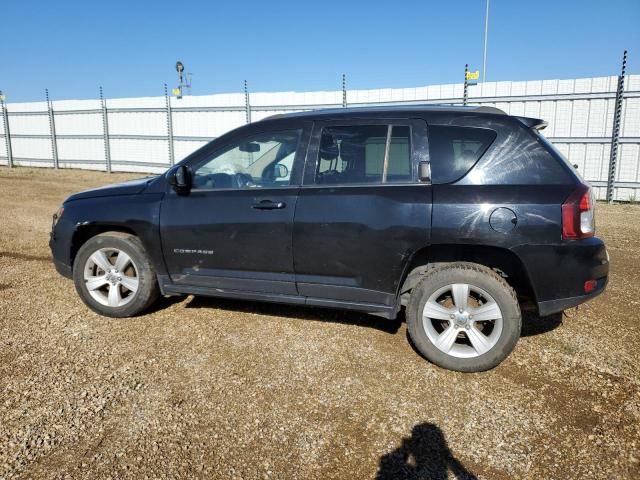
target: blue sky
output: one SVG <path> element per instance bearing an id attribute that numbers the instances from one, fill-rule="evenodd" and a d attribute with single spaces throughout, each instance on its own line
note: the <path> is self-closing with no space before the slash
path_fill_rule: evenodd
<path id="1" fill-rule="evenodd" d="M 173 86 L 177 82 L 174 64 L 179 58 L 193 74 L 194 95 L 240 91 L 245 78 L 251 91 L 306 90 L 340 89 L 340 74 L 347 73 L 348 88 L 370 88 L 411 86 L 459 82 L 466 62 L 474 69 L 481 67 L 485 0 L 359 1 L 173 1 L 21 1 L 0 2 L 0 87 L 11 101 L 41 100 L 47 87 L 54 99 L 95 98 L 100 84 L 109 97 L 161 95 L 164 81 Z M 640 73 L 640 0 L 536 0 L 491 0 L 487 73 L 489 81 L 617 75 L 623 49 L 629 49 L 628 71 Z"/>

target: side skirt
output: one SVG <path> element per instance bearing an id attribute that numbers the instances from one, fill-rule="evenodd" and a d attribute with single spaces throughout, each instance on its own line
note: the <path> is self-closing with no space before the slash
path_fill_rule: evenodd
<path id="1" fill-rule="evenodd" d="M 385 318 L 391 319 L 395 319 L 400 306 L 390 306 L 379 304 L 364 303 L 299 296 L 295 295 L 273 294 L 266 293 L 213 288 L 199 286 L 168 284 L 161 281 L 164 279 L 159 277 L 162 295 L 186 295 L 191 294 L 212 297 L 236 299 L 298 305 L 314 306 L 358 311 Z"/>

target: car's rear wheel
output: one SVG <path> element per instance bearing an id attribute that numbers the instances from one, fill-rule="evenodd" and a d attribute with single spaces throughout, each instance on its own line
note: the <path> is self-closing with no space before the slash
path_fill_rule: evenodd
<path id="1" fill-rule="evenodd" d="M 515 293 L 505 280 L 489 268 L 477 264 L 458 262 L 443 265 L 428 271 L 412 291 L 407 310 L 407 319 L 409 334 L 415 346 L 427 359 L 444 368 L 467 372 L 483 371 L 495 367 L 511 353 L 520 335 L 521 325 L 521 314 Z"/>
<path id="2" fill-rule="evenodd" d="M 87 241 L 80 249 L 75 259 L 73 272 L 76 289 L 86 305 L 99 314 L 112 317 L 127 317 L 135 315 L 146 309 L 159 296 L 156 276 L 139 239 L 135 236 L 119 232 L 108 232 L 96 236 Z"/>

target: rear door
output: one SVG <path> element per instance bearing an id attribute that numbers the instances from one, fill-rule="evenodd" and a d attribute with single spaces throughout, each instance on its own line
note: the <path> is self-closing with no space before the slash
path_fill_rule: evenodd
<path id="1" fill-rule="evenodd" d="M 195 156 L 190 163 L 193 174 L 193 187 L 189 195 L 183 196 L 169 188 L 162 203 L 160 223 L 163 253 L 172 282 L 176 285 L 193 286 L 274 294 L 296 295 L 293 267 L 292 240 L 294 212 L 311 123 L 279 121 L 274 124 L 256 124 L 243 129 L 238 135 Z"/>
<path id="2" fill-rule="evenodd" d="M 315 122 L 305 165 L 304 177 L 296 208 L 293 239 L 294 266 L 299 294 L 309 297 L 308 303 L 314 303 L 313 298 L 362 304 L 393 305 L 405 265 L 417 250 L 429 244 L 432 194 L 430 183 L 418 181 L 418 161 L 428 161 L 426 123 L 421 120 L 351 120 Z"/>

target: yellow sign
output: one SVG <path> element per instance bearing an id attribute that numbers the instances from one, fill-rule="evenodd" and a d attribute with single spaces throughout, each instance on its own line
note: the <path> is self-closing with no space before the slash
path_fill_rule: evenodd
<path id="1" fill-rule="evenodd" d="M 172 89 L 172 94 L 175 96 L 180 96 L 181 94 L 181 92 L 179 88 L 176 88 Z"/>
<path id="2" fill-rule="evenodd" d="M 0 101 L 4 101 L 6 99 L 5 95 L 0 95 Z"/>
<path id="3" fill-rule="evenodd" d="M 479 78 L 479 70 L 474 71 L 476 72 L 466 72 L 466 80 L 478 80 Z"/>

